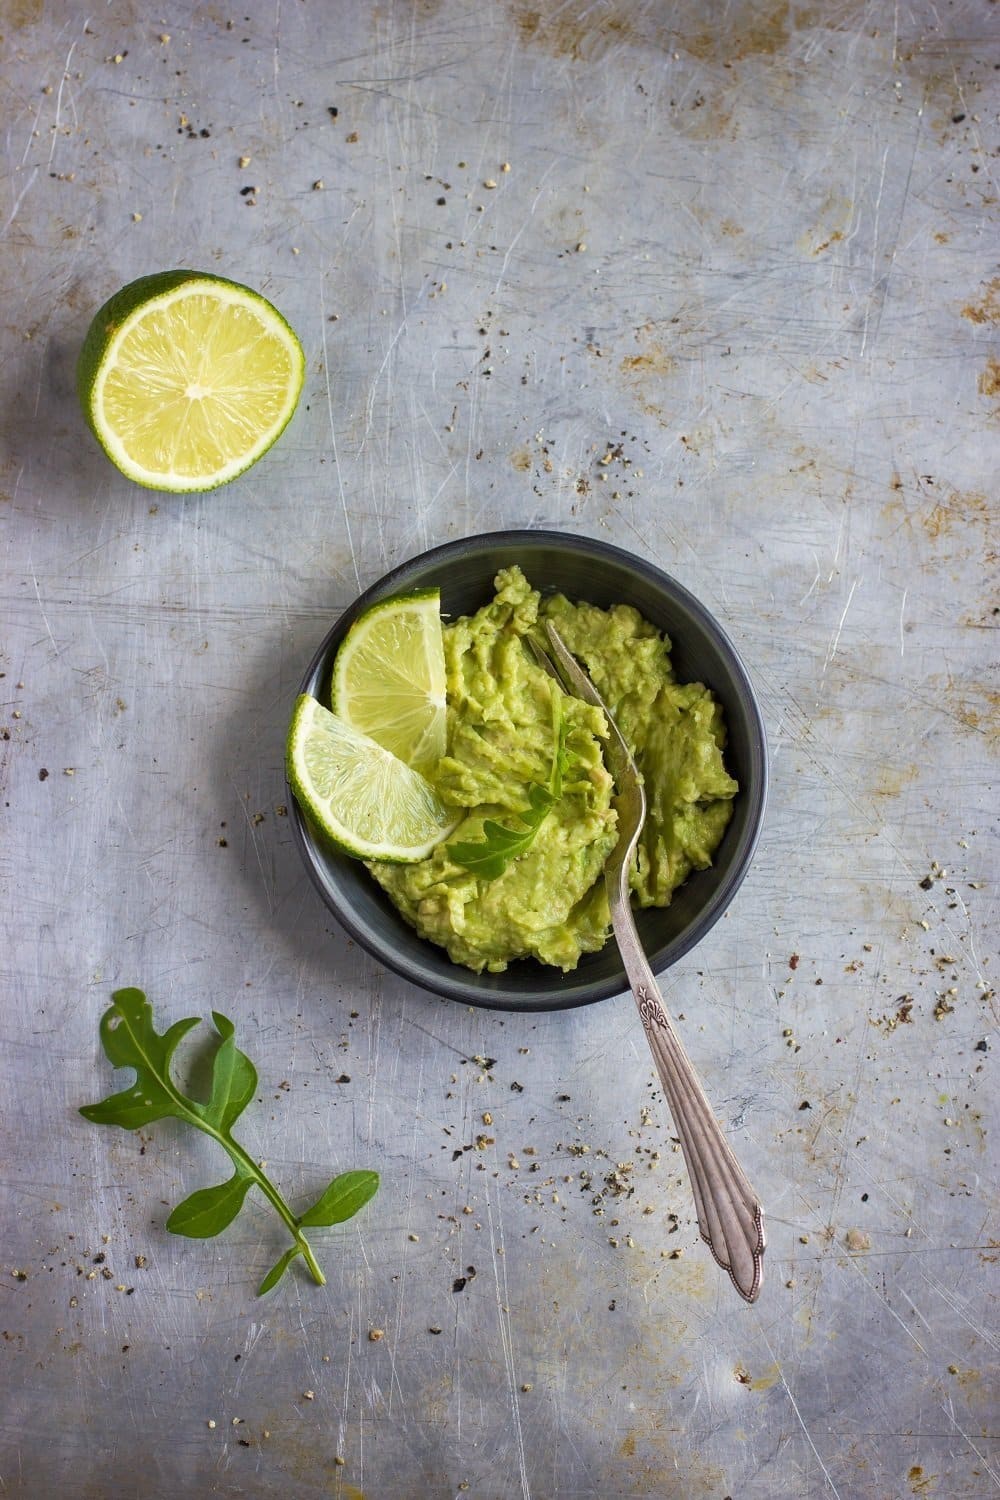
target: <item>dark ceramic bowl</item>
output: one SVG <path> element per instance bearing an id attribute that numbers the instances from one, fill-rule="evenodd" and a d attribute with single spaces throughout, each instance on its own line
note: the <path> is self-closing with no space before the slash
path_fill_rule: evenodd
<path id="1" fill-rule="evenodd" d="M 654 973 L 665 970 L 693 947 L 723 914 L 747 872 L 761 827 L 767 788 L 766 742 L 762 718 L 753 688 L 733 645 L 708 611 L 682 586 L 650 564 L 600 540 L 545 531 L 508 531 L 477 536 L 440 546 L 397 567 L 366 591 L 339 619 L 318 648 L 299 689 L 329 703 L 329 677 L 336 651 L 355 618 L 377 601 L 418 588 L 439 586 L 444 615 L 452 617 L 472 613 L 492 597 L 495 572 L 516 562 L 535 586 L 603 607 L 628 602 L 671 638 L 673 662 L 680 681 L 704 681 L 722 702 L 728 729 L 726 766 L 741 784 L 732 818 L 710 869 L 694 873 L 677 891 L 669 907 L 636 912 L 638 929 Z M 532 960 L 515 961 L 503 974 L 477 974 L 451 962 L 444 950 L 416 935 L 360 863 L 327 848 L 307 825 L 289 791 L 294 834 L 309 873 L 330 910 L 351 935 L 385 965 L 424 988 L 465 1003 L 514 1010 L 554 1009 L 592 1003 L 629 988 L 613 937 L 600 953 L 585 955 L 575 970 L 566 974 Z"/>

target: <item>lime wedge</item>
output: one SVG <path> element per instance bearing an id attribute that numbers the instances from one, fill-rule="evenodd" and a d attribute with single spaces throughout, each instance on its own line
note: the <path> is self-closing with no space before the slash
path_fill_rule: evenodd
<path id="1" fill-rule="evenodd" d="M 205 491 L 229 482 L 258 460 L 278 438 L 295 409 L 304 380 L 305 360 L 296 334 L 272 305 L 248 287 L 207 274 L 182 269 L 143 277 L 125 286 L 98 311 L 89 328 L 77 365 L 77 388 L 86 419 L 105 452 L 122 473 L 143 486 L 174 492 Z"/>
<path id="2" fill-rule="evenodd" d="M 446 678 L 439 590 L 429 589 L 376 604 L 354 623 L 337 652 L 332 675 L 332 702 L 335 713 L 415 769 L 431 775 L 446 748 Z"/>
<path id="3" fill-rule="evenodd" d="M 340 849 L 359 858 L 400 863 L 416 862 L 424 858 L 456 827 L 462 816 L 443 805 L 428 780 L 379 744 L 327 710 L 308 694 L 298 697 L 285 746 L 288 781 L 304 813 Z"/>

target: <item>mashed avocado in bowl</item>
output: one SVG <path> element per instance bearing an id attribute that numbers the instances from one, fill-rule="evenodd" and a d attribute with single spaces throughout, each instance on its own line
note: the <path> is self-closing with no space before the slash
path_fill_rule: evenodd
<path id="1" fill-rule="evenodd" d="M 723 765 L 725 729 L 720 706 L 705 685 L 678 683 L 671 664 L 669 641 L 630 604 L 604 609 L 557 594 L 543 598 L 516 564 L 497 573 L 493 600 L 444 627 L 448 718 L 447 751 L 432 779 L 445 804 L 469 811 L 463 823 L 426 858 L 415 864 L 369 863 L 368 869 L 416 931 L 473 971 L 503 972 L 512 960 L 531 958 L 567 971 L 609 941 L 610 920 L 602 868 L 617 838 L 612 781 L 602 758 L 600 710 L 564 694 L 525 646 L 540 617 L 549 617 L 588 670 L 633 751 L 646 784 L 648 812 L 631 878 L 633 899 L 639 907 L 664 907 L 692 870 L 707 868 L 726 830 L 738 786 Z M 529 788 L 545 786 L 562 747 L 561 794 L 540 821 L 529 843 L 490 878 L 455 855 L 481 844 L 487 819 L 517 829 L 530 809 Z"/>
<path id="2" fill-rule="evenodd" d="M 446 844 L 476 844 L 488 820 L 515 831 L 532 790 L 549 784 L 557 738 L 549 681 L 522 644 L 539 613 L 550 616 L 588 669 L 639 758 L 651 807 L 634 876 L 633 901 L 639 933 L 654 972 L 661 973 L 700 941 L 729 906 L 749 867 L 762 825 L 767 783 L 766 740 L 755 691 L 734 647 L 711 613 L 684 587 L 652 564 L 602 540 L 550 531 L 524 530 L 483 534 L 439 546 L 400 564 L 364 592 L 339 618 L 315 651 L 299 690 L 329 704 L 332 664 L 352 625 L 377 603 L 421 589 L 440 588 L 448 673 L 447 752 L 436 776 L 440 795 L 466 814 Z M 566 750 L 561 811 L 549 810 L 526 855 L 489 881 L 478 880 L 440 847 L 419 865 L 370 867 L 331 848 L 288 798 L 293 839 L 322 898 L 348 934 L 389 968 L 427 990 L 470 1004 L 515 1010 L 549 1009 L 591 1003 L 628 989 L 617 947 L 609 932 L 601 866 L 615 838 L 612 790 L 597 740 L 595 711 L 576 700 L 563 699 Z"/>

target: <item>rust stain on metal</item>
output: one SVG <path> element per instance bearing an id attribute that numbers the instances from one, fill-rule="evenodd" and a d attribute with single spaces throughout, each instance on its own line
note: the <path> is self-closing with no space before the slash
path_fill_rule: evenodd
<path id="1" fill-rule="evenodd" d="M 988 739 L 1000 741 L 1000 691 L 984 687 L 971 690 L 981 692 L 981 697 L 977 700 L 969 697 L 965 691 L 955 696 L 954 715 L 958 722 L 967 728 L 986 735 Z"/>
<path id="2" fill-rule="evenodd" d="M 649 351 L 643 354 L 625 357 L 621 362 L 620 367 L 624 373 L 630 374 L 639 373 L 667 373 L 675 367 L 676 363 L 673 357 L 668 355 L 654 344 Z"/>
<path id="3" fill-rule="evenodd" d="M 937 1479 L 938 1475 L 926 1474 L 921 1465 L 912 1465 L 908 1472 L 907 1479 L 911 1489 L 911 1493 L 915 1495 L 926 1495 Z"/>
<path id="4" fill-rule="evenodd" d="M 988 397 L 995 397 L 1000 396 L 1000 360 L 992 356 L 988 359 L 986 367 L 978 377 L 977 386 L 979 393 Z"/>
<path id="5" fill-rule="evenodd" d="M 518 34 L 524 43 L 541 47 L 552 54 L 578 62 L 596 63 L 621 46 L 630 43 L 646 47 L 654 45 L 666 48 L 670 45 L 670 31 L 656 16 L 637 14 L 631 7 L 607 4 L 595 6 L 586 0 L 573 0 L 573 3 L 558 6 L 518 3 L 512 5 L 511 12 Z"/>
<path id="6" fill-rule="evenodd" d="M 873 795 L 881 797 L 899 797 L 904 787 L 919 779 L 921 769 L 917 764 L 901 765 L 884 764 L 878 768 L 877 776 L 872 788 Z"/>
<path id="7" fill-rule="evenodd" d="M 973 491 L 964 492 L 953 490 L 935 503 L 931 510 L 921 517 L 921 522 L 929 537 L 934 540 L 960 526 L 973 522 L 979 522 L 989 526 L 991 518 L 990 503 L 984 494 Z"/>
<path id="8" fill-rule="evenodd" d="M 662 388 L 661 381 L 676 369 L 677 361 L 651 335 L 648 326 L 636 330 L 635 338 L 640 347 L 637 353 L 623 357 L 619 363 L 619 370 L 626 380 L 642 411 L 665 423 L 665 416 L 659 403 Z"/>
<path id="9" fill-rule="evenodd" d="M 723 60 L 729 62 L 742 60 L 752 55 L 772 56 L 782 51 L 789 41 L 790 6 L 785 0 L 764 11 L 749 6 L 734 13 L 727 12 L 725 24 L 708 28 L 683 38 L 685 49 L 703 61 Z"/>
<path id="10" fill-rule="evenodd" d="M 996 277 L 986 284 L 982 296 L 978 302 L 965 304 L 961 310 L 961 315 L 975 324 L 982 325 L 1000 323 L 1000 277 Z"/>
<path id="11" fill-rule="evenodd" d="M 6 23 L 10 30 L 17 30 L 33 24 L 41 19 L 43 11 L 43 0 L 10 0 L 5 9 Z"/>

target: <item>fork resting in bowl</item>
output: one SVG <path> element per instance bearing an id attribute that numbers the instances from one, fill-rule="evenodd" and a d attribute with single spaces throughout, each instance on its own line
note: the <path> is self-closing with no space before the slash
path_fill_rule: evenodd
<path id="1" fill-rule="evenodd" d="M 633 757 L 612 716 L 588 674 L 567 647 L 551 621 L 545 621 L 549 651 L 532 642 L 540 662 L 568 693 L 602 709 L 607 725 L 606 758 L 615 786 L 619 836 L 604 869 L 614 934 L 682 1148 L 694 1197 L 699 1230 L 718 1264 L 727 1271 L 737 1291 L 749 1303 L 756 1301 L 762 1282 L 765 1240 L 763 1207 L 739 1165 L 708 1100 L 696 1072 L 676 1032 L 637 933 L 629 896 L 629 870 L 646 814 L 646 800 L 641 777 Z"/>

